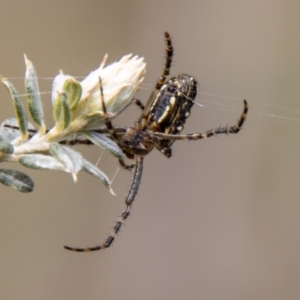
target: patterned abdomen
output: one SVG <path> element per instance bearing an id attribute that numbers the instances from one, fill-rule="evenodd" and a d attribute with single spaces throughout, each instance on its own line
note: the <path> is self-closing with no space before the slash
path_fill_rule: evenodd
<path id="1" fill-rule="evenodd" d="M 189 75 L 181 74 L 172 78 L 166 83 L 162 87 L 152 104 L 148 119 L 148 129 L 154 132 L 161 132 L 167 134 L 179 134 L 183 129 L 187 118 L 189 117 L 191 108 L 193 106 L 197 92 L 197 83 L 194 78 Z M 171 157 L 171 148 L 168 154 L 165 150 L 172 145 L 174 141 L 168 140 L 163 140 L 161 143 L 161 150 L 167 157 Z"/>

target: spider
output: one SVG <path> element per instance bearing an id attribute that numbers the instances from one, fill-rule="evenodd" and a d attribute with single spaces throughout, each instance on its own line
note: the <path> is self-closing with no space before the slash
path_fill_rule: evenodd
<path id="1" fill-rule="evenodd" d="M 143 169 L 143 159 L 147 155 L 155 148 L 168 158 L 172 155 L 171 145 L 177 140 L 195 140 L 208 138 L 220 134 L 235 134 L 239 132 L 247 116 L 248 106 L 246 100 L 244 100 L 244 108 L 241 116 L 236 125 L 228 127 L 220 127 L 214 130 L 209 130 L 205 133 L 197 133 L 181 135 L 186 120 L 189 116 L 197 94 L 197 82 L 192 76 L 185 74 L 181 74 L 172 78 L 166 82 L 166 79 L 169 74 L 173 55 L 173 48 L 171 39 L 169 34 L 165 32 L 166 46 L 166 59 L 164 69 L 162 74 L 144 107 L 139 100 L 135 99 L 132 102 L 138 105 L 142 110 L 142 114 L 132 127 L 114 127 L 106 111 L 101 80 L 99 78 L 101 99 L 105 118 L 106 129 L 97 131 L 106 134 L 119 145 L 127 158 L 136 160 L 133 165 L 126 165 L 121 162 L 122 166 L 127 169 L 135 168 L 132 183 L 125 201 L 125 209 L 120 216 L 107 239 L 101 245 L 87 248 L 80 248 L 64 246 L 65 249 L 78 252 L 86 252 L 95 251 L 107 248 L 111 246 L 122 226 L 130 214 L 132 205 L 135 199 L 141 180 Z"/>

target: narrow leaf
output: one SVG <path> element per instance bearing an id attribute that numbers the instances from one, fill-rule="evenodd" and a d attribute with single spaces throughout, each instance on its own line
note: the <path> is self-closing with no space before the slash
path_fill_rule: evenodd
<path id="1" fill-rule="evenodd" d="M 62 163 L 65 167 L 66 172 L 70 172 L 72 174 L 74 181 L 77 181 L 77 174 L 83 167 L 83 159 L 80 153 L 66 147 L 62 146 L 57 143 L 51 143 L 50 146 L 50 152 L 58 161 Z"/>
<path id="2" fill-rule="evenodd" d="M 63 89 L 67 96 L 67 102 L 71 110 L 75 109 L 81 97 L 82 92 L 82 88 L 79 82 L 74 79 L 74 78 L 71 77 L 67 79 L 64 84 Z"/>
<path id="3" fill-rule="evenodd" d="M 83 134 L 92 142 L 96 145 L 107 151 L 120 160 L 124 162 L 125 160 L 125 156 L 124 154 L 117 144 L 109 138 L 99 133 L 92 131 L 84 131 Z"/>
<path id="4" fill-rule="evenodd" d="M 12 100 L 13 100 L 15 112 L 17 116 L 18 126 L 21 133 L 22 139 L 26 140 L 28 138 L 27 119 L 22 103 L 20 99 L 17 91 L 11 83 L 5 79 L 1 79 L 2 82 L 7 88 L 10 93 Z"/>
<path id="5" fill-rule="evenodd" d="M 40 169 L 59 170 L 66 171 L 66 167 L 55 158 L 51 156 L 48 156 L 40 154 L 28 154 L 26 155 L 20 156 L 19 161 L 23 166 L 34 169 Z"/>
<path id="6" fill-rule="evenodd" d="M 83 160 L 83 170 L 90 174 L 94 176 L 103 182 L 103 183 L 109 190 L 112 195 L 116 195 L 115 194 L 111 187 L 111 183 L 105 173 L 104 173 L 100 170 L 94 165 L 88 161 L 84 159 Z"/>
<path id="7" fill-rule="evenodd" d="M 59 128 L 59 129 L 63 130 L 67 128 L 69 126 L 71 118 L 71 114 L 69 106 L 67 102 L 67 97 L 65 93 L 59 93 L 57 98 L 54 104 L 54 111 L 53 109 L 54 117 L 55 119 Z"/>
<path id="8" fill-rule="evenodd" d="M 5 169 L 0 169 L 0 182 L 5 185 L 10 186 L 16 189 L 21 192 L 28 193 L 26 192 L 30 192 L 33 190 L 34 184 L 31 178 L 27 175 L 21 172 L 15 170 Z"/>
<path id="9" fill-rule="evenodd" d="M 26 67 L 25 82 L 25 87 L 27 95 L 27 99 L 29 111 L 32 118 L 35 123 L 39 128 L 39 132 L 43 135 L 46 131 L 46 127 L 44 123 L 44 117 L 41 98 L 40 99 L 40 94 L 37 79 L 36 72 L 32 63 L 32 62 L 27 59 L 26 55 L 24 55 Z"/>
<path id="10" fill-rule="evenodd" d="M 58 123 L 61 117 L 62 113 L 62 104 L 60 95 L 57 93 L 56 92 L 56 97 L 53 101 L 53 117 L 55 121 L 55 123 Z"/>
<path id="11" fill-rule="evenodd" d="M 69 126 L 71 118 L 70 108 L 69 107 L 65 93 L 64 93 L 60 95 L 60 96 L 62 100 L 62 111 L 61 120 L 60 122 L 63 129 L 65 129 Z"/>

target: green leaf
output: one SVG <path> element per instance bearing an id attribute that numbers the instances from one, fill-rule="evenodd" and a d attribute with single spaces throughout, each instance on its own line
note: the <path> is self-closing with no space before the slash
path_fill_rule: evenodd
<path id="1" fill-rule="evenodd" d="M 94 176 L 103 182 L 103 183 L 109 190 L 111 194 L 115 195 L 115 194 L 111 187 L 111 183 L 105 173 L 104 173 L 100 170 L 94 165 L 88 161 L 84 159 L 83 160 L 83 170 L 90 174 Z"/>
<path id="2" fill-rule="evenodd" d="M 69 77 L 65 82 L 63 86 L 63 89 L 67 96 L 67 102 L 71 110 L 75 109 L 81 97 L 82 92 L 82 88 L 79 82 L 74 79 L 75 78 Z"/>
<path id="3" fill-rule="evenodd" d="M 26 67 L 25 82 L 25 87 L 27 95 L 27 101 L 30 114 L 32 118 L 35 123 L 39 128 L 39 132 L 43 135 L 46 131 L 46 127 L 44 123 L 44 117 L 41 98 L 40 99 L 40 94 L 37 79 L 36 72 L 32 63 L 32 62 L 27 59 L 26 55 L 24 55 Z"/>
<path id="4" fill-rule="evenodd" d="M 69 126 L 71 118 L 71 114 L 69 106 L 67 102 L 66 94 L 65 93 L 61 93 L 59 94 L 60 104 L 60 114 L 58 124 L 61 129 L 65 129 Z"/>
<path id="5" fill-rule="evenodd" d="M 40 169 L 59 170 L 66 171 L 66 167 L 55 158 L 54 157 L 40 154 L 28 154 L 26 155 L 22 155 L 19 159 L 19 163 L 26 167 L 34 169 Z"/>
<path id="6" fill-rule="evenodd" d="M 27 119 L 22 103 L 20 99 L 17 91 L 11 83 L 5 79 L 1 79 L 2 82 L 7 88 L 10 93 L 12 100 L 13 100 L 15 112 L 17 116 L 19 130 L 20 130 L 22 138 L 24 139 L 28 139 Z"/>
<path id="7" fill-rule="evenodd" d="M 109 138 L 103 135 L 93 131 L 83 131 L 83 134 L 93 143 L 98 146 L 107 151 L 111 154 L 116 157 L 123 162 L 125 162 L 125 156 L 123 152 L 116 143 Z"/>
<path id="8" fill-rule="evenodd" d="M 5 169 L 0 169 L 0 182 L 5 185 L 10 186 L 16 189 L 21 192 L 27 193 L 32 191 L 34 186 L 34 183 L 31 178 L 27 175 L 21 172 L 15 170 Z"/>
<path id="9" fill-rule="evenodd" d="M 56 94 L 56 97 L 53 102 L 53 117 L 55 121 L 55 123 L 58 123 L 61 117 L 62 111 L 62 105 L 61 98 L 59 94 Z"/>
<path id="10" fill-rule="evenodd" d="M 69 148 L 59 145 L 61 144 L 55 143 L 51 143 L 49 148 L 50 152 L 58 161 L 62 163 L 65 167 L 66 172 L 70 172 L 72 175 L 75 182 L 77 179 L 77 174 L 83 167 L 83 159 L 80 153 L 77 152 Z"/>

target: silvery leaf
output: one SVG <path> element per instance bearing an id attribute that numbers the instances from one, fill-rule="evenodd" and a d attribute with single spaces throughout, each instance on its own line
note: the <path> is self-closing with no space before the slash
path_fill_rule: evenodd
<path id="1" fill-rule="evenodd" d="M 83 159 L 80 153 L 77 152 L 69 148 L 59 145 L 61 144 L 55 143 L 51 143 L 49 148 L 50 152 L 58 161 L 62 163 L 65 167 L 66 172 L 70 172 L 72 175 L 75 182 L 77 179 L 77 174 L 83 167 Z"/>
<path id="2" fill-rule="evenodd" d="M 100 170 L 94 165 L 88 161 L 84 159 L 83 160 L 83 170 L 90 174 L 94 176 L 103 182 L 103 183 L 109 190 L 111 194 L 115 195 L 115 194 L 111 187 L 111 183 L 105 173 L 104 173 Z"/>
<path id="3" fill-rule="evenodd" d="M 27 175 L 21 172 L 15 170 L 5 169 L 0 169 L 0 182 L 5 185 L 10 186 L 16 189 L 21 192 L 28 193 L 26 192 L 30 192 L 33 190 L 34 184 L 31 178 Z"/>
<path id="4" fill-rule="evenodd" d="M 19 163 L 26 167 L 34 169 L 42 169 L 59 170 L 66 171 L 66 167 L 55 158 L 54 157 L 40 154 L 26 154 L 19 157 Z"/>
<path id="5" fill-rule="evenodd" d="M 83 134 L 92 142 L 96 145 L 107 151 L 120 160 L 124 162 L 125 160 L 125 156 L 124 154 L 117 144 L 109 138 L 99 133 L 92 131 L 84 131 Z"/>
<path id="6" fill-rule="evenodd" d="M 32 63 L 32 62 L 27 59 L 26 55 L 24 55 L 26 67 L 25 82 L 25 87 L 27 95 L 27 101 L 30 114 L 32 118 L 35 123 L 43 133 L 47 130 L 46 129 L 44 122 L 44 117 L 41 98 L 40 99 L 40 94 L 37 79 L 36 72 Z"/>
<path id="7" fill-rule="evenodd" d="M 20 99 L 17 91 L 12 84 L 8 81 L 4 79 L 2 79 L 3 84 L 5 85 L 10 93 L 12 100 L 13 100 L 15 112 L 17 116 L 18 125 L 21 135 L 24 139 L 26 139 L 28 135 L 27 124 L 27 119 L 22 103 Z"/>

